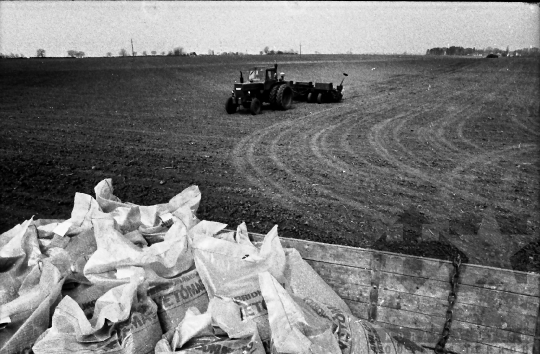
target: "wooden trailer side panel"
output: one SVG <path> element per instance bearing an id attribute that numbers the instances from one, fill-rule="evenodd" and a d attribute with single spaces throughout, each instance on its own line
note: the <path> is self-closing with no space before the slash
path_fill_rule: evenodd
<path id="1" fill-rule="evenodd" d="M 391 332 L 417 343 L 434 347 L 438 340 L 446 319 L 447 299 L 450 289 L 450 277 L 453 271 L 452 262 L 335 245 L 331 245 L 302 240 L 280 238 L 283 247 L 297 249 L 301 255 L 328 284 L 346 301 L 354 315 L 379 325 Z M 469 264 L 462 264 L 457 296 L 447 348 L 459 353 L 500 354 L 532 353 L 539 354 L 538 342 L 540 297 L 540 275 Z M 254 241 L 262 241 L 263 235 L 251 234 Z"/>

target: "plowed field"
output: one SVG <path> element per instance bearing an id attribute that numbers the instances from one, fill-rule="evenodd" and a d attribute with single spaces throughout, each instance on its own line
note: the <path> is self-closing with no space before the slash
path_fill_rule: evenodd
<path id="1" fill-rule="evenodd" d="M 261 63 L 271 65 L 274 59 L 267 56 L 225 57 L 175 57 L 2 60 L 0 80 L 0 233 L 29 218 L 69 218 L 75 191 L 93 195 L 93 187 L 104 178 L 112 178 L 115 194 L 124 201 L 147 205 L 165 202 L 193 183 L 203 191 L 198 217 L 230 224 L 231 229 L 244 220 L 250 231 L 265 233 L 276 223 L 282 236 L 448 259 L 458 251 L 466 262 L 529 271 L 540 271 L 540 242 L 539 61 L 527 58 L 468 58 L 364 56 L 278 56 L 279 70 L 286 73 L 286 80 L 339 82 L 346 71 L 344 100 L 337 104 L 311 104 L 298 101 L 286 112 L 266 109 L 257 117 L 243 111 L 228 116 L 223 106 L 240 71 Z"/>

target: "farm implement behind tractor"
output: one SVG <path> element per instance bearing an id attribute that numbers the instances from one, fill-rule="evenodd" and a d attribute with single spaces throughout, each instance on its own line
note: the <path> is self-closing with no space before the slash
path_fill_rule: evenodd
<path id="1" fill-rule="evenodd" d="M 340 102 L 343 96 L 343 82 L 345 78 L 343 78 L 340 84 L 335 89 L 332 83 L 317 83 L 313 84 L 312 82 L 298 82 L 291 84 L 294 94 L 293 99 L 301 101 L 305 100 L 310 103 L 318 102 L 319 103 L 323 103 Z M 343 73 L 345 77 L 349 74 Z"/>
<path id="2" fill-rule="evenodd" d="M 292 106 L 292 100 L 294 100 L 323 103 L 337 102 L 341 101 L 343 94 L 343 85 L 344 77 L 338 86 L 334 88 L 332 83 L 293 82 L 284 80 L 284 73 L 281 73 L 278 79 L 277 64 L 272 67 L 254 67 L 249 72 L 248 81 L 244 83 L 244 77 L 242 71 L 240 71 L 240 82 L 235 84 L 230 97 L 226 101 L 225 108 L 227 113 L 231 114 L 236 112 L 240 106 L 250 110 L 251 114 L 255 115 L 260 113 L 264 103 L 268 103 L 272 109 L 287 110 Z M 348 76 L 345 72 L 343 76 Z"/>

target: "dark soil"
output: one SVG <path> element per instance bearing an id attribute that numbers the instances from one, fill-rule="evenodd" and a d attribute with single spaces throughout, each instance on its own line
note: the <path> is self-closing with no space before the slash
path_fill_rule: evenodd
<path id="1" fill-rule="evenodd" d="M 252 232 L 266 233 L 276 223 L 282 236 L 452 260 L 458 251 L 466 262 L 540 273 L 539 160 L 539 61 L 526 58 L 459 58 L 351 56 L 282 56 L 279 65 L 288 80 L 333 82 L 337 85 L 346 71 L 344 100 L 337 104 L 313 104 L 297 101 L 289 111 L 264 110 L 257 117 L 244 110 L 228 116 L 224 106 L 238 72 L 258 63 L 272 64 L 274 58 L 250 56 L 242 57 L 168 57 L 0 60 L 0 233 L 31 217 L 69 219 L 76 191 L 94 195 L 93 188 L 101 179 L 112 178 L 116 196 L 125 201 L 146 205 L 165 202 L 190 185 L 197 184 L 203 194 L 197 217 L 227 223 L 233 228 L 244 220 Z"/>

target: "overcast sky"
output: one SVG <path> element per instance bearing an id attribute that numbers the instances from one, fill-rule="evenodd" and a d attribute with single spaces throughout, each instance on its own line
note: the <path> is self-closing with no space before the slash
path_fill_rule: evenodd
<path id="1" fill-rule="evenodd" d="M 401 2 L 397 3 L 337 2 L 234 2 L 224 1 L 216 2 L 90 1 L 0 1 L 0 53 L 7 54 L 11 53 L 34 57 L 38 48 L 46 49 L 46 56 L 67 56 L 67 50 L 84 51 L 87 56 L 105 56 L 108 51 L 117 56 L 122 47 L 131 52 L 131 38 L 136 52 L 167 52 L 178 46 L 200 53 L 229 51 L 257 53 L 266 46 L 278 50 L 299 49 L 301 44 L 303 53 L 343 53 L 350 50 L 354 53 L 413 53 L 424 54 L 429 48 L 453 45 L 478 48 L 493 47 L 516 49 L 532 46 L 540 47 L 540 18 L 538 6 L 521 3 L 449 3 Z"/>

